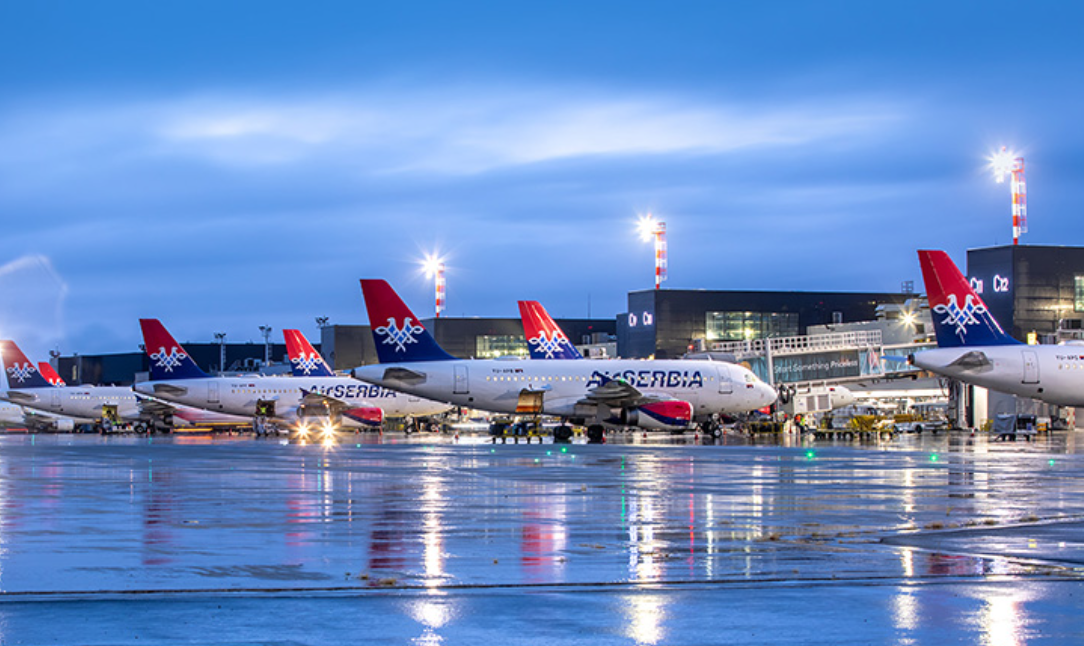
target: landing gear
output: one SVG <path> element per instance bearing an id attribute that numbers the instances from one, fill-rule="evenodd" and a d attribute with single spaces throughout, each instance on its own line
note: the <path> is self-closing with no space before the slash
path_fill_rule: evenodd
<path id="1" fill-rule="evenodd" d="M 555 442 L 566 443 L 570 441 L 573 436 L 573 431 L 571 427 L 567 425 L 560 425 L 553 430 L 553 437 Z"/>
<path id="2" fill-rule="evenodd" d="M 601 443 L 604 439 L 604 426 L 595 424 L 587 427 L 587 437 L 589 443 Z"/>

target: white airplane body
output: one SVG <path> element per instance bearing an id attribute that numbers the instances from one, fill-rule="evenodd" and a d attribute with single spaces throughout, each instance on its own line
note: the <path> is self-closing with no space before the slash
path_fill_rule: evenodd
<path id="1" fill-rule="evenodd" d="M 1058 406 L 1084 406 L 1084 346 L 1073 343 L 1058 345 L 1026 345 L 1007 335 L 989 312 L 982 300 L 948 256 L 942 251 L 918 251 L 931 308 L 934 313 L 934 325 L 939 347 L 910 355 L 909 361 L 918 367 L 971 384 L 997 391 L 1035 399 Z"/>
<path id="2" fill-rule="evenodd" d="M 293 424 L 306 417 L 334 417 L 344 426 L 358 428 L 379 426 L 386 417 L 428 416 L 449 410 L 449 405 L 392 391 L 343 376 L 231 376 L 212 377 L 200 370 L 184 350 L 156 319 L 142 319 L 141 323 L 147 351 L 151 359 L 151 380 L 134 385 L 136 392 L 171 402 L 206 410 L 251 418 L 263 417 Z M 314 350 L 301 359 L 293 360 L 295 371 L 317 371 L 330 375 L 330 370 Z M 288 347 L 296 339 L 287 334 Z"/>
<path id="3" fill-rule="evenodd" d="M 457 405 L 500 413 L 546 414 L 596 424 L 612 424 L 653 429 L 679 429 L 688 427 L 694 420 L 706 420 L 719 413 L 745 412 L 769 405 L 777 399 L 775 391 L 742 366 L 720 362 L 680 360 L 603 360 L 583 359 L 546 361 L 507 359 L 481 360 L 459 360 L 444 352 L 384 280 L 362 280 L 362 286 L 381 364 L 357 367 L 352 373 L 362 380 L 425 397 L 449 401 Z"/>

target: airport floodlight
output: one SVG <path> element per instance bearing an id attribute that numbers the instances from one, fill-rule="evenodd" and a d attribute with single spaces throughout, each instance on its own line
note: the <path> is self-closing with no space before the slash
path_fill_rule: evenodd
<path id="1" fill-rule="evenodd" d="M 1016 155 L 1003 146 L 999 151 L 991 155 L 988 159 L 996 181 L 998 183 L 1003 183 L 1005 178 L 1012 170 Z"/>
<path id="2" fill-rule="evenodd" d="M 273 328 L 269 326 L 260 325 L 259 328 L 265 340 L 265 349 L 264 366 L 271 364 L 271 343 L 270 338 Z"/>
<path id="3" fill-rule="evenodd" d="M 667 271 L 668 265 L 666 235 L 666 223 L 656 220 L 650 213 L 638 219 L 637 226 L 641 239 L 646 242 L 654 239 L 655 255 L 655 289 L 660 289 L 662 281 L 667 280 Z"/>
<path id="4" fill-rule="evenodd" d="M 317 323 L 318 328 L 322 329 L 328 326 L 329 317 L 325 316 L 320 317 L 315 317 L 316 325 Z"/>
<path id="5" fill-rule="evenodd" d="M 225 344 L 226 332 L 215 332 L 214 336 L 220 347 L 220 357 L 219 372 L 225 372 L 226 350 L 226 346 Z"/>
<path id="6" fill-rule="evenodd" d="M 1011 175 L 1012 218 L 1013 244 L 1017 246 L 1020 235 L 1028 232 L 1027 215 L 1027 198 L 1024 157 L 1007 149 L 1004 145 L 1001 150 L 989 158 L 991 168 L 994 172 L 996 182 L 1003 183 L 1006 174 Z"/>
<path id="7" fill-rule="evenodd" d="M 428 254 L 422 262 L 422 267 L 426 277 L 435 279 L 435 311 L 436 319 L 440 317 L 445 308 L 446 296 L 445 265 L 442 258 L 434 254 Z"/>

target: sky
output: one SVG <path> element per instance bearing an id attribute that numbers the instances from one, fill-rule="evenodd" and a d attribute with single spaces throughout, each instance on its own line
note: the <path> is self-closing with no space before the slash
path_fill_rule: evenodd
<path id="1" fill-rule="evenodd" d="M 0 2 L 0 278 L 0 337 L 14 338 L 32 355 L 135 351 L 140 343 L 138 317 L 159 317 L 180 341 L 208 341 L 222 331 L 230 342 L 260 341 L 259 325 L 298 329 L 317 338 L 316 316 L 341 324 L 367 324 L 358 278 L 386 278 L 422 318 L 433 315 L 433 285 L 419 269 L 422 256 L 439 253 L 447 266 L 447 316 L 516 317 L 518 299 L 540 300 L 556 317 L 611 317 L 626 310 L 627 292 L 653 287 L 653 249 L 635 234 L 636 217 L 649 212 L 668 223 L 669 289 L 896 291 L 909 279 L 922 291 L 916 248 L 944 248 L 963 266 L 967 249 L 1011 243 L 1010 187 L 994 183 L 985 158 L 1004 145 L 1026 157 L 1030 229 L 1023 244 L 1084 245 L 1084 169 L 1082 5 L 1066 2 L 470 2 L 81 1 L 7 0 Z"/>

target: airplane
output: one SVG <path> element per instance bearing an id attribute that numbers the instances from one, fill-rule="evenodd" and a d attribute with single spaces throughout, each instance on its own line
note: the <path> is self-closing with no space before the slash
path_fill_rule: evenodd
<path id="1" fill-rule="evenodd" d="M 13 340 L 0 340 L 0 360 L 3 364 L 7 378 L 7 387 L 0 395 L 0 399 L 40 412 L 71 418 L 77 423 L 115 422 L 120 421 L 137 422 L 141 419 L 138 403 L 130 388 L 117 386 L 55 386 L 48 381 L 34 364 L 33 365 Z"/>
<path id="2" fill-rule="evenodd" d="M 604 424 L 659 430 L 683 430 L 695 422 L 710 424 L 715 414 L 750 411 L 776 402 L 776 392 L 743 366 L 711 361 L 669 360 L 644 361 L 634 360 L 523 361 L 514 359 L 460 360 L 445 352 L 385 280 L 363 279 L 361 284 L 380 363 L 356 368 L 352 371 L 359 379 L 416 395 L 449 401 L 456 405 L 509 414 L 541 414 L 558 416 L 576 424 L 589 422 L 588 439 L 594 442 L 603 440 Z M 555 439 L 566 441 L 573 433 L 567 424 L 555 430 Z"/>
<path id="3" fill-rule="evenodd" d="M 67 385 L 66 383 L 59 375 L 50 363 L 39 361 L 37 365 L 42 376 L 50 385 L 62 387 Z"/>
<path id="4" fill-rule="evenodd" d="M 1035 399 L 1058 406 L 1084 406 L 1084 347 L 1071 342 L 1063 345 L 1026 345 L 1006 334 L 991 314 L 981 298 L 945 252 L 933 250 L 919 250 L 918 254 L 931 310 L 938 348 L 914 353 L 908 357 L 909 363 L 932 372 L 997 391 Z"/>
<path id="5" fill-rule="evenodd" d="M 307 435 L 311 429 L 309 422 L 314 418 L 323 420 L 322 433 L 332 435 L 339 425 L 352 428 L 378 428 L 387 417 L 432 415 L 448 409 L 447 405 L 410 397 L 343 376 L 281 377 L 259 376 L 214 377 L 204 373 L 157 319 L 140 319 L 145 349 L 150 359 L 151 380 L 138 383 L 133 387 L 138 393 L 206 410 L 257 418 L 255 427 L 258 434 L 265 432 L 264 420 L 293 424 L 301 435 Z M 321 372 L 328 367 L 305 340 L 307 360 L 294 363 L 295 370 L 306 370 L 301 365 L 312 361 Z M 291 343 L 291 334 L 286 334 L 287 342 Z"/>
<path id="6" fill-rule="evenodd" d="M 539 302 L 535 301 L 517 301 L 520 311 L 528 346 L 529 355 L 531 359 L 583 359 L 582 354 L 574 347 L 565 334 Z"/>

